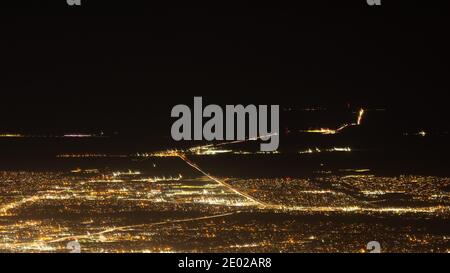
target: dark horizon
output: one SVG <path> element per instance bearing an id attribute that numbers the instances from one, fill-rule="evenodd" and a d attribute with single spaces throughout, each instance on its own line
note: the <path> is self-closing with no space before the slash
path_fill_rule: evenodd
<path id="1" fill-rule="evenodd" d="M 155 122 L 157 130 L 165 130 L 171 108 L 177 104 L 192 104 L 193 96 L 202 96 L 208 104 L 279 104 L 283 107 L 300 106 L 318 106 L 340 109 L 366 107 L 386 108 L 401 120 L 409 116 L 409 120 L 417 120 L 428 127 L 444 127 L 442 119 L 449 117 L 447 109 L 449 43 L 446 36 L 448 17 L 438 6 L 417 8 L 413 1 L 409 6 L 394 6 L 382 9 L 370 9 L 362 4 L 330 5 L 328 9 L 322 9 L 327 3 L 297 7 L 273 8 L 243 4 L 240 9 L 210 7 L 149 5 L 141 6 L 139 11 L 114 5 L 102 7 L 91 3 L 84 9 L 69 9 L 62 7 L 23 10 L 13 9 L 0 23 L 3 27 L 0 49 L 3 53 L 1 73 L 0 131 L 13 131 L 92 130 L 96 128 L 113 131 L 142 130 L 142 124 Z"/>

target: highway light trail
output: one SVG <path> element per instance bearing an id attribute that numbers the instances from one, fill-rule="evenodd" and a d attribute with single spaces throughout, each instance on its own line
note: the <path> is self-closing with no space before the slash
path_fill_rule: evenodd
<path id="1" fill-rule="evenodd" d="M 211 144 L 200 146 L 193 147 L 187 150 L 190 151 L 195 151 L 200 149 L 213 148 L 218 147 L 235 144 L 244 143 L 250 141 L 263 140 L 279 134 L 277 133 L 273 133 L 271 134 L 265 135 L 247 139 L 231 141 L 227 142 L 223 142 L 215 144 Z"/>
<path id="2" fill-rule="evenodd" d="M 203 174 L 212 180 L 227 188 L 237 194 L 264 208 L 270 206 L 270 205 L 258 200 L 251 196 L 234 188 L 226 182 L 222 181 L 219 179 L 212 176 L 208 173 L 203 170 L 196 164 L 190 160 L 183 154 L 179 154 L 179 157 L 189 165 Z"/>
<path id="3" fill-rule="evenodd" d="M 271 205 L 264 202 L 256 199 L 246 193 L 236 189 L 227 183 L 211 175 L 202 169 L 194 162 L 187 158 L 186 152 L 193 152 L 204 149 L 211 148 L 228 145 L 253 141 L 260 139 L 264 140 L 269 137 L 278 134 L 273 132 L 273 134 L 261 136 L 253 138 L 220 143 L 216 144 L 211 144 L 200 146 L 193 147 L 186 150 L 187 151 L 169 150 L 165 151 L 156 153 L 158 157 L 178 157 L 190 166 L 203 174 L 210 179 L 225 187 L 233 192 L 238 195 L 248 200 L 257 205 L 261 208 L 278 208 L 279 206 L 275 205 Z"/>
<path id="4" fill-rule="evenodd" d="M 184 161 L 190 166 L 197 170 L 212 180 L 223 186 L 227 188 L 238 195 L 243 197 L 258 205 L 258 206 L 262 208 L 275 207 L 279 207 L 277 206 L 271 205 L 259 200 L 258 200 L 244 192 L 238 190 L 233 187 L 227 183 L 211 175 L 202 169 L 195 163 L 186 157 L 185 153 L 179 152 L 175 154 Z M 278 134 L 273 132 L 273 134 L 261 136 L 253 138 L 220 143 L 216 144 L 211 144 L 203 146 L 200 146 L 189 149 L 189 151 L 194 151 L 200 149 L 215 147 L 247 142 L 250 141 L 254 141 L 260 139 L 265 139 L 269 137 Z"/>
<path id="5" fill-rule="evenodd" d="M 338 128 L 334 129 L 327 128 L 313 129 L 304 130 L 300 130 L 300 132 L 311 133 L 317 133 L 325 135 L 332 135 L 337 134 L 341 132 L 345 129 L 351 126 L 357 126 L 361 125 L 363 117 L 364 117 L 365 111 L 362 107 L 358 112 L 356 123 L 352 123 L 348 124 L 349 123 L 344 124 Z"/>
<path id="6" fill-rule="evenodd" d="M 355 124 L 359 125 L 361 124 L 365 111 L 365 110 L 361 108 L 358 114 L 357 123 Z"/>
<path id="7" fill-rule="evenodd" d="M 181 223 L 199 221 L 225 217 L 233 215 L 240 213 L 240 211 L 233 212 L 211 215 L 198 217 L 182 219 L 174 220 L 168 220 L 154 223 L 123 226 L 109 228 L 99 232 L 91 233 L 84 235 L 68 236 L 48 241 L 45 243 L 55 243 L 62 242 L 70 240 L 78 240 L 87 239 L 98 236 L 117 231 L 123 231 L 132 230 L 141 227 L 151 227 L 161 225 Z"/>

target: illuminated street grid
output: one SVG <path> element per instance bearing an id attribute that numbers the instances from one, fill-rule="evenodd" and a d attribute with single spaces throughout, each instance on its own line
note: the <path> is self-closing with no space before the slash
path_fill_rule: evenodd
<path id="1" fill-rule="evenodd" d="M 386 252 L 448 252 L 450 248 L 450 230 L 445 223 L 449 222 L 450 178 L 415 176 L 379 177 L 368 174 L 357 174 L 342 176 L 327 175 L 306 179 L 293 178 L 259 179 L 245 179 L 209 176 L 200 172 L 198 177 L 189 178 L 176 173 L 170 176 L 149 176 L 144 170 L 108 171 L 75 169 L 70 172 L 0 172 L 0 251 L 5 252 L 68 252 L 66 244 L 76 239 L 84 252 L 324 252 L 363 252 L 368 241 L 379 240 Z"/>

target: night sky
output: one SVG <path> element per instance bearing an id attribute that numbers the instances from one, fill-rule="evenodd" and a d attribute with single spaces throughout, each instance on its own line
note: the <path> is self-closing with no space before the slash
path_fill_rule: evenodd
<path id="1" fill-rule="evenodd" d="M 407 1 L 405 5 L 384 3 L 382 7 L 368 7 L 363 0 L 336 4 L 332 1 L 296 6 L 275 7 L 273 3 L 252 5 L 244 1 L 234 5 L 208 6 L 203 3 L 157 5 L 106 4 L 100 1 L 85 1 L 82 7 L 70 8 L 63 3 L 58 5 L 43 1 L 28 7 L 3 9 L 0 21 L 1 34 L 0 107 L 0 131 L 43 132 L 62 130 L 144 130 L 168 131 L 170 124 L 170 109 L 178 103 L 192 104 L 193 96 L 203 95 L 205 103 L 226 104 L 277 104 L 293 106 L 321 105 L 331 108 L 381 107 L 390 110 L 394 117 L 406 125 L 419 122 L 430 127 L 446 128 L 449 85 L 448 81 L 449 67 L 448 12 L 441 7 Z"/>

